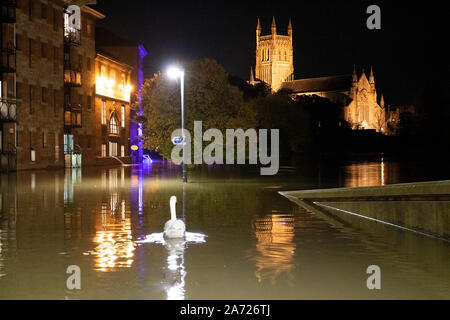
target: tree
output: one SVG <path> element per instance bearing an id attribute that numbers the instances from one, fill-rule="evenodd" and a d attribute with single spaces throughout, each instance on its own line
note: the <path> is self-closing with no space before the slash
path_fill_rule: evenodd
<path id="1" fill-rule="evenodd" d="M 193 135 L 193 127 L 194 121 L 202 121 L 204 131 L 210 128 L 216 128 L 224 132 L 228 128 L 240 128 L 245 129 L 257 127 L 256 115 L 253 109 L 253 104 L 244 101 L 243 94 L 238 88 L 229 82 L 229 76 L 225 69 L 215 61 L 210 59 L 199 60 L 184 63 L 185 73 L 185 126 Z M 174 130 L 181 127 L 180 92 L 180 86 L 160 73 L 145 81 L 142 90 L 143 119 L 146 119 L 145 128 L 145 148 L 158 151 L 164 158 L 169 158 L 173 147 L 171 135 Z"/>

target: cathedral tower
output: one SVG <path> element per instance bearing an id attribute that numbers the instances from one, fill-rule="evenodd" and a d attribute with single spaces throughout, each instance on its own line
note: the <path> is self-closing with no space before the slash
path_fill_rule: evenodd
<path id="1" fill-rule="evenodd" d="M 278 35 L 275 19 L 273 17 L 271 27 L 271 34 L 261 36 L 261 27 L 259 19 L 258 19 L 256 31 L 256 55 L 255 78 L 256 78 L 266 83 L 271 87 L 272 91 L 278 91 L 284 81 L 288 81 L 293 80 L 293 56 L 292 33 L 292 25 L 291 20 L 289 20 L 288 31 L 288 35 Z"/>

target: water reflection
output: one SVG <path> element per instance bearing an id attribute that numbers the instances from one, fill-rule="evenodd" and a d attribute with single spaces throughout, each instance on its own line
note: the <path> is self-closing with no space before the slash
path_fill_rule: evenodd
<path id="1" fill-rule="evenodd" d="M 163 233 L 154 233 L 146 236 L 144 240 L 138 242 L 143 243 L 154 243 L 161 244 L 167 248 L 167 266 L 164 271 L 164 282 L 163 286 L 168 300 L 185 300 L 185 278 L 187 274 L 184 262 L 185 251 L 188 245 L 188 244 L 199 243 L 206 243 L 206 235 L 198 233 L 185 232 L 185 238 L 177 239 L 165 239 Z"/>
<path id="2" fill-rule="evenodd" d="M 344 187 L 354 187 L 377 186 L 395 183 L 399 183 L 398 174 L 398 167 L 396 163 L 386 162 L 382 156 L 379 161 L 375 162 L 353 163 L 344 167 Z"/>
<path id="3" fill-rule="evenodd" d="M 294 240 L 294 214 L 285 215 L 273 214 L 269 214 L 262 218 L 258 218 L 254 221 L 255 235 L 257 240 L 256 247 L 257 253 L 255 257 L 257 271 L 256 269 L 255 275 L 259 282 L 265 279 L 270 279 L 273 283 L 282 273 L 286 273 L 290 277 L 292 277 L 291 272 L 294 266 L 293 259 L 296 247 Z"/>
<path id="4" fill-rule="evenodd" d="M 127 213 L 127 203 L 125 199 L 121 199 L 121 195 L 118 189 L 118 179 L 119 169 L 114 168 L 107 171 L 103 170 L 101 174 L 103 184 L 108 186 L 109 193 L 107 195 L 107 199 L 104 199 L 101 205 L 101 220 L 97 222 L 96 234 L 93 241 L 96 245 L 95 249 L 86 253 L 95 256 L 95 265 L 98 271 L 110 271 L 118 267 L 130 267 L 134 260 L 135 243 L 132 240 L 132 225 L 129 210 Z M 121 169 L 121 184 L 123 184 L 124 177 Z"/>

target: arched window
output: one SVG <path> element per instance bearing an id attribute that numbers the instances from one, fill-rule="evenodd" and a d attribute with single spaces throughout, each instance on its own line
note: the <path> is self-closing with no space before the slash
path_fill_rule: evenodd
<path id="1" fill-rule="evenodd" d="M 113 134 L 118 134 L 118 128 L 117 121 L 114 115 L 115 114 L 111 115 L 110 124 L 110 133 Z"/>

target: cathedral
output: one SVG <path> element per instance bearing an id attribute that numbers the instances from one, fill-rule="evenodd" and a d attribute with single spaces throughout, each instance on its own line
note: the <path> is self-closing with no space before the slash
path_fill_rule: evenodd
<path id="1" fill-rule="evenodd" d="M 273 17 L 270 35 L 261 35 L 261 25 L 258 18 L 256 30 L 256 58 L 255 73 L 251 67 L 249 83 L 253 85 L 263 82 L 270 86 L 272 92 L 283 90 L 290 92 L 293 97 L 301 95 L 316 95 L 330 100 L 343 107 L 342 116 L 354 129 L 373 129 L 379 132 L 386 132 L 384 100 L 382 93 L 378 101 L 373 68 L 371 67 L 369 77 L 363 70 L 359 76 L 354 65 L 353 73 L 348 75 L 328 76 L 312 78 L 307 78 L 294 80 L 293 55 L 292 39 L 293 35 L 291 19 L 289 21 L 287 35 L 278 35 L 275 19 Z"/>

